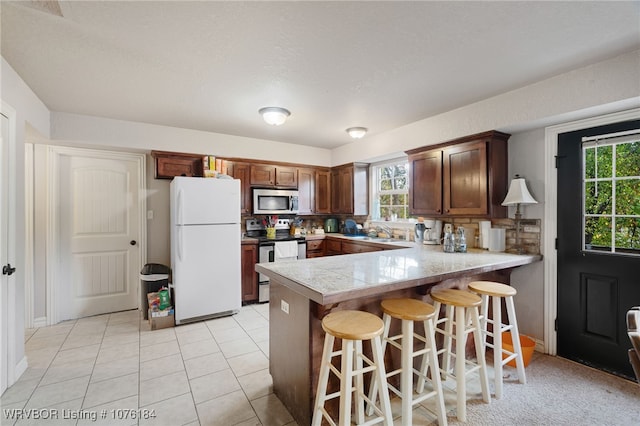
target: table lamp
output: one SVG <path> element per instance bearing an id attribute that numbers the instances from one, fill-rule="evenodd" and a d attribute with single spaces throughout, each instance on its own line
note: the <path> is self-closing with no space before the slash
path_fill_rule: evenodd
<path id="1" fill-rule="evenodd" d="M 522 216 L 520 209 L 520 204 L 536 204 L 537 202 L 531 195 L 528 190 L 526 184 L 525 179 L 516 174 L 510 185 L 508 192 L 502 204 L 503 206 L 516 205 L 515 222 L 516 220 L 516 249 L 518 254 L 522 254 L 523 250 L 520 244 L 520 238 L 519 234 L 520 230 L 520 223 Z"/>

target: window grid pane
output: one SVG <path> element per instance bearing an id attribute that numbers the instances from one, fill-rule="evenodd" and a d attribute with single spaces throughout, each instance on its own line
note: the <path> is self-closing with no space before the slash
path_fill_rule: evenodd
<path id="1" fill-rule="evenodd" d="M 374 206 L 372 210 L 374 219 L 390 219 L 393 215 L 397 215 L 397 218 L 402 219 L 408 218 L 408 180 L 407 176 L 408 168 L 408 163 L 404 160 L 400 160 L 396 163 L 386 164 L 374 167 L 376 179 L 375 184 L 375 190 L 372 198 Z"/>
<path id="2" fill-rule="evenodd" d="M 640 255 L 640 141 L 628 141 L 604 146 L 592 145 L 583 147 L 583 250 Z"/>

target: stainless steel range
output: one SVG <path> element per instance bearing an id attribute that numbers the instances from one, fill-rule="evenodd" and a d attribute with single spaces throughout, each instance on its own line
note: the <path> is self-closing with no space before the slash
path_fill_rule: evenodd
<path id="1" fill-rule="evenodd" d="M 298 236 L 290 235 L 290 225 L 292 220 L 288 218 L 279 218 L 275 224 L 276 234 L 275 238 L 271 239 L 267 238 L 267 233 L 261 218 L 255 218 L 246 220 L 246 236 L 259 239 L 259 263 L 263 263 L 307 258 L 306 257 L 306 241 L 304 236 Z M 259 302 L 268 302 L 269 298 L 269 278 L 265 275 L 259 273 Z M 297 250 L 294 248 L 297 244 Z"/>

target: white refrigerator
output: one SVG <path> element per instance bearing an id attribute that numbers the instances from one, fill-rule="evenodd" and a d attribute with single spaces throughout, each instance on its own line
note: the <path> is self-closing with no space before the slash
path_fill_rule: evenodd
<path id="1" fill-rule="evenodd" d="M 233 179 L 175 177 L 170 185 L 170 221 L 172 284 L 174 291 L 175 323 L 179 324 L 214 317 L 233 314 L 241 308 L 241 239 L 240 216 L 240 181 Z"/>

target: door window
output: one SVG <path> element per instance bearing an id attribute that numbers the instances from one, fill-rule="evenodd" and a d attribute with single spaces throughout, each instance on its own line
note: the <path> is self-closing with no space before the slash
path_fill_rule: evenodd
<path id="1" fill-rule="evenodd" d="M 640 135 L 639 134 L 597 141 L 594 137 L 584 138 L 589 140 L 583 143 L 583 250 L 623 254 L 640 255 Z"/>

